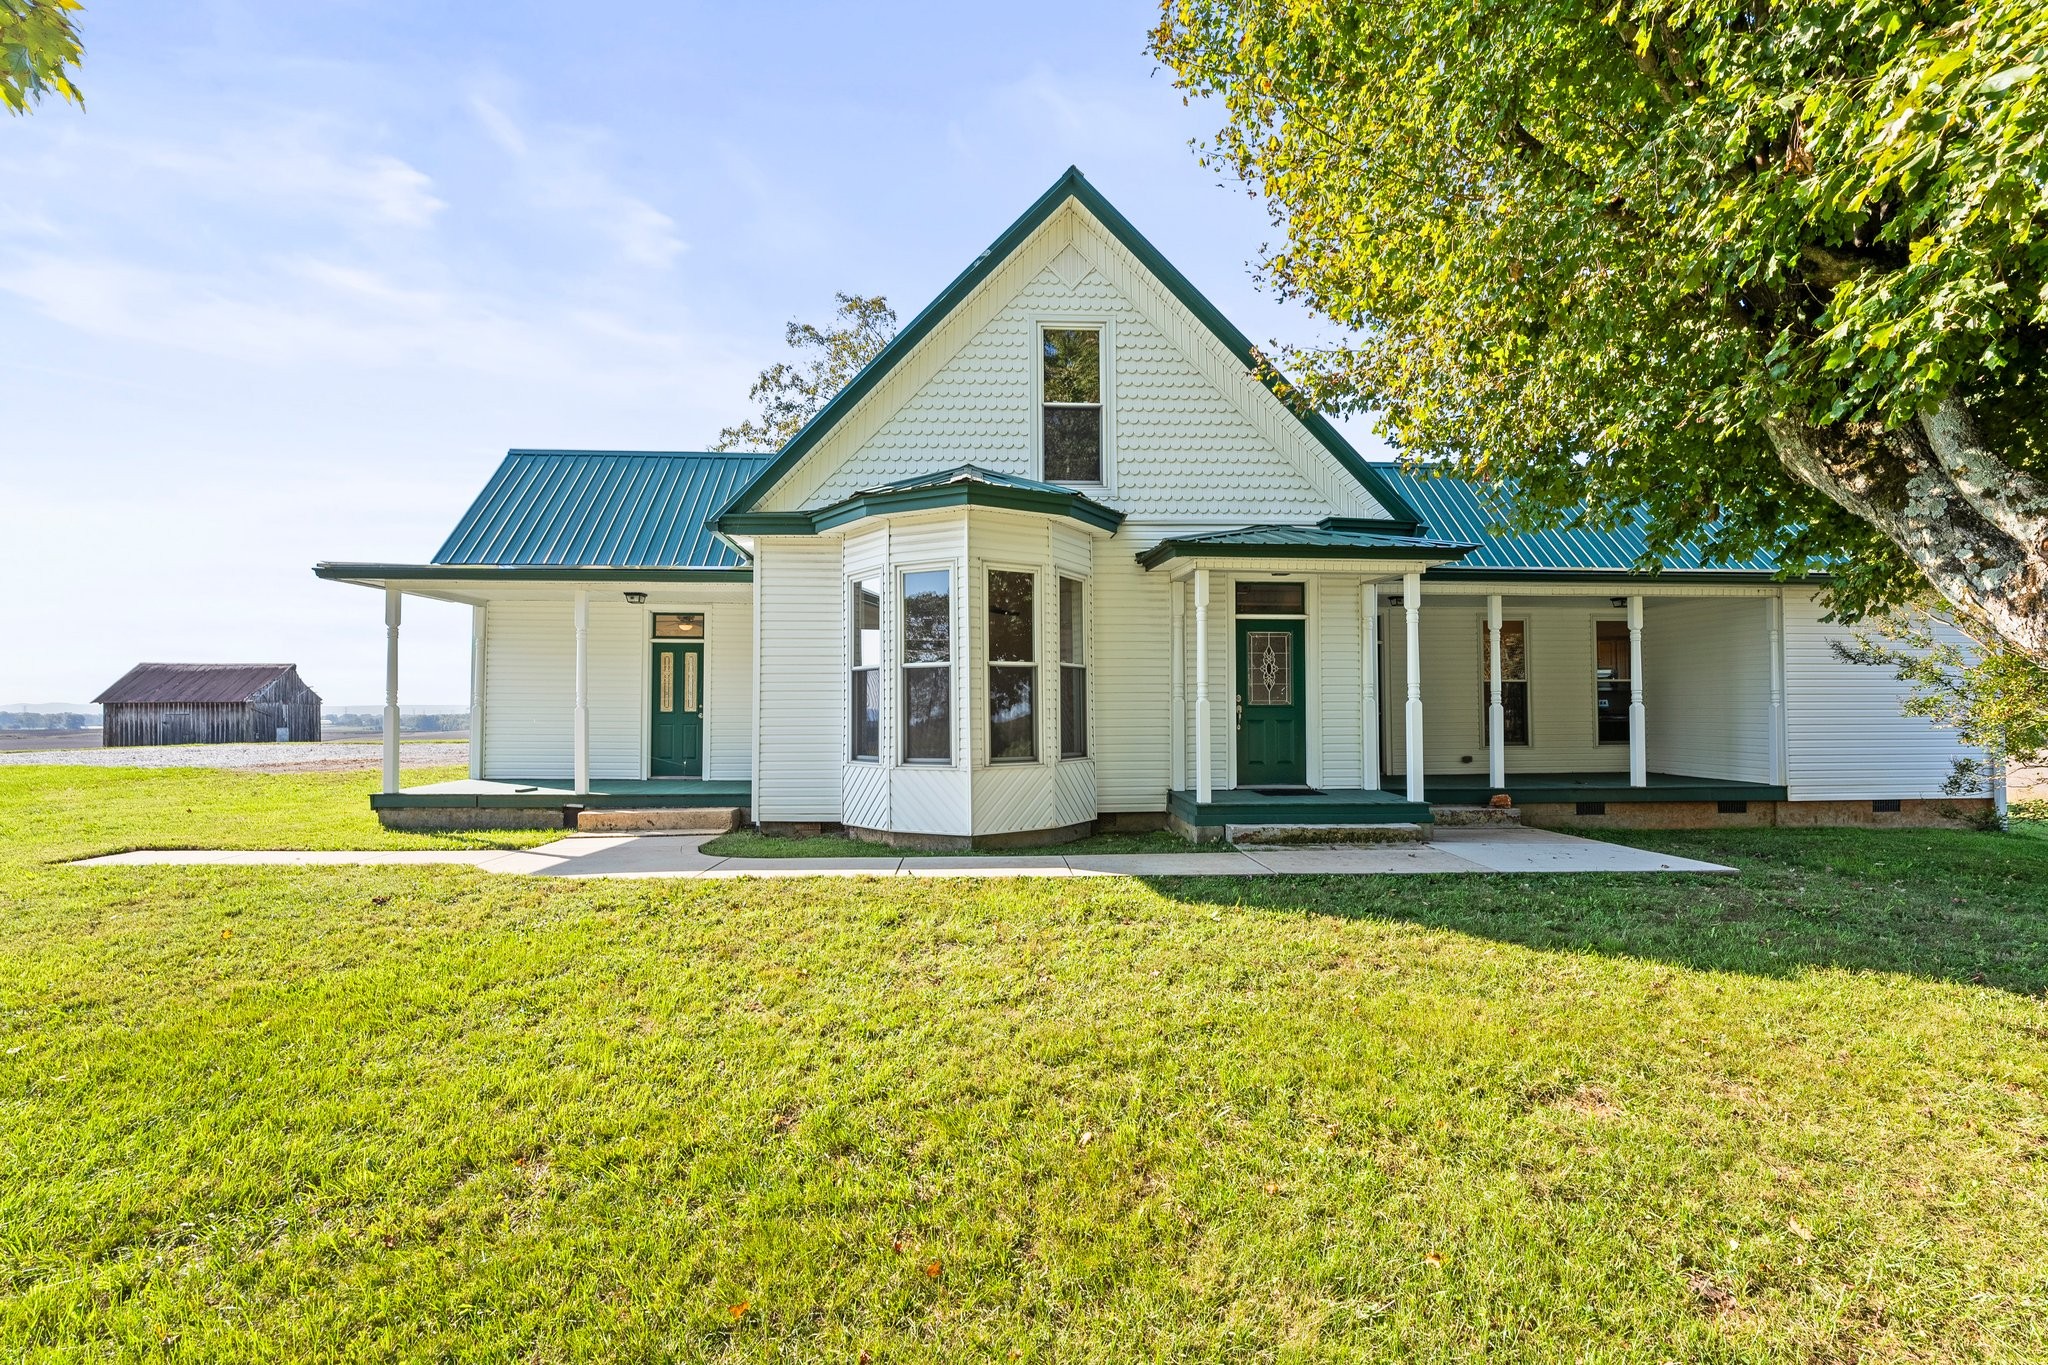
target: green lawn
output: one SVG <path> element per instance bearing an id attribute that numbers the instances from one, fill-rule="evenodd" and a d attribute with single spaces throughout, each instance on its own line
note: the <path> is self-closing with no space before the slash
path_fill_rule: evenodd
<path id="1" fill-rule="evenodd" d="M 50 860 L 143 844 L 427 845 L 378 830 L 361 806 L 370 778 L 153 773 L 110 779 L 59 768 L 0 773 L 0 1359 L 818 1360 L 2043 1360 L 2048 1345 L 2048 839 L 1967 833 L 1767 831 L 1632 836 L 1640 843 L 1738 865 L 1741 877 L 592 882 L 496 877 L 462 868 L 67 869 Z"/>

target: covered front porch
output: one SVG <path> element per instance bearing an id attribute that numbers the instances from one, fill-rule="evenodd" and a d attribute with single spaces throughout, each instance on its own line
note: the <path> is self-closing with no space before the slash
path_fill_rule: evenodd
<path id="1" fill-rule="evenodd" d="M 581 788 L 573 777 L 559 776 L 528 779 L 460 779 L 371 794 L 373 810 L 541 810 L 574 807 L 584 809 L 659 809 L 750 808 L 753 784 L 744 780 L 696 779 L 591 779 Z"/>

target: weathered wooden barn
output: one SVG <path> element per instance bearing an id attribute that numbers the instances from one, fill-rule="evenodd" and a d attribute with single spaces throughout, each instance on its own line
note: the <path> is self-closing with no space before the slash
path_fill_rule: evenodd
<path id="1" fill-rule="evenodd" d="M 318 740 L 321 736 L 321 698 L 305 684 L 292 664 L 207 664 L 143 663 L 137 665 L 94 700 L 103 707 L 103 743 L 105 747 L 202 743 L 237 743 Z"/>

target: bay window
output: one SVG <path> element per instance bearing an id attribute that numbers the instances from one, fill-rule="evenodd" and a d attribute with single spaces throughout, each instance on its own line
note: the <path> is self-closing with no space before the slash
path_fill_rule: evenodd
<path id="1" fill-rule="evenodd" d="M 1033 762 L 1037 759 L 1035 577 L 1025 572 L 991 571 L 988 576 L 987 615 L 989 711 L 989 762 Z"/>
<path id="2" fill-rule="evenodd" d="M 951 703 L 952 699 L 951 576 L 947 569 L 904 572 L 901 576 L 901 646 L 902 762 L 907 763 L 949 764 L 952 760 Z"/>
<path id="3" fill-rule="evenodd" d="M 1083 758 L 1087 756 L 1087 689 L 1084 633 L 1084 585 L 1080 580 L 1062 577 L 1059 581 L 1060 746 L 1060 758 Z"/>
<path id="4" fill-rule="evenodd" d="M 858 760 L 879 760 L 881 636 L 881 578 L 857 580 L 852 586 L 851 628 L 849 633 L 851 730 L 851 757 Z"/>

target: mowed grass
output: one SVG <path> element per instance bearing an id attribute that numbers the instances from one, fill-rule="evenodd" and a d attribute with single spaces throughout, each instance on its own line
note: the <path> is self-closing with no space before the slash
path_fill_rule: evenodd
<path id="1" fill-rule="evenodd" d="M 147 801 L 84 795 L 62 769 L 5 778 L 0 857 L 0 1357 L 49 1359 L 842 1360 L 2042 1360 L 2048 1347 L 2048 840 L 1967 833 L 1778 831 L 1642 836 L 1639 841 L 1740 866 L 1740 877 L 604 882 L 495 877 L 465 869 L 71 869 L 48 860 L 118 844 L 376 839 L 359 826 L 360 783 L 149 773 Z"/>

